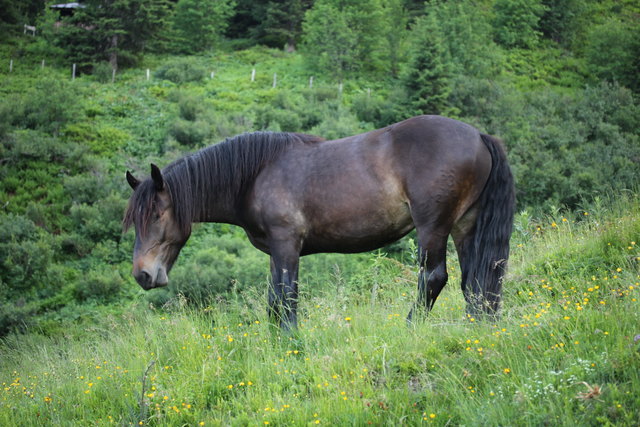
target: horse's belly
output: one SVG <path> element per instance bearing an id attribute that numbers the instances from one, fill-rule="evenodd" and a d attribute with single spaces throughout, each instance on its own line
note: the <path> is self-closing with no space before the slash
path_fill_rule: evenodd
<path id="1" fill-rule="evenodd" d="M 407 205 L 399 204 L 393 207 L 387 206 L 383 209 L 371 210 L 356 210 L 339 215 L 331 220 L 317 221 L 308 232 L 303 245 L 302 254 L 308 254 L 322 252 L 353 253 L 374 250 L 399 239 L 415 228 Z"/>

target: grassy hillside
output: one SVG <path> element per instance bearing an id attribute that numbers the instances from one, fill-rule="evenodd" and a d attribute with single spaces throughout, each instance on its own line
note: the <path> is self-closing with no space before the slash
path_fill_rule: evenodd
<path id="1" fill-rule="evenodd" d="M 466 317 L 455 264 L 450 267 L 450 283 L 427 320 L 409 328 L 403 320 L 414 298 L 415 269 L 380 254 L 366 255 L 368 268 L 347 277 L 335 268 L 333 280 L 320 291 L 309 287 L 314 270 L 302 268 L 301 326 L 297 335 L 282 335 L 266 323 L 264 289 L 235 293 L 233 299 L 198 310 L 185 307 L 179 298 L 159 312 L 140 300 L 127 306 L 125 313 L 77 323 L 54 335 L 9 336 L 0 348 L 0 425 L 317 425 L 610 425 L 636 425 L 640 415 L 640 267 L 640 200 L 634 196 L 614 202 L 597 202 L 589 209 L 555 214 L 537 223 L 525 212 L 517 217 L 502 319 L 493 324 Z"/>

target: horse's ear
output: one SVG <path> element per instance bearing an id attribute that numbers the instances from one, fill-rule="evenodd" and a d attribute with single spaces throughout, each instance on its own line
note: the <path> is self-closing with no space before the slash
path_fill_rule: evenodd
<path id="1" fill-rule="evenodd" d="M 126 173 L 126 177 L 127 181 L 132 189 L 135 190 L 138 186 L 140 183 L 140 181 L 136 178 L 127 170 Z"/>
<path id="2" fill-rule="evenodd" d="M 154 183 L 157 191 L 162 191 L 164 188 L 164 180 L 162 176 L 162 174 L 160 170 L 156 165 L 152 163 L 151 166 L 151 176 Z"/>

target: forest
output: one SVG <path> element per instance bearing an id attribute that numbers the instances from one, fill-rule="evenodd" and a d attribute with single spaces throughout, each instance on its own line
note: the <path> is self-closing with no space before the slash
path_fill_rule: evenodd
<path id="1" fill-rule="evenodd" d="M 640 363 L 638 304 L 640 245 L 640 3 L 631 0 L 87 0 L 66 8 L 44 0 L 0 1 L 0 383 L 0 424 L 32 425 L 22 420 L 43 416 L 35 425 L 67 421 L 147 425 L 363 424 L 434 424 L 541 425 L 631 425 L 640 416 L 638 394 Z M 124 171 L 148 177 L 150 162 L 162 167 L 185 154 L 248 131 L 304 132 L 332 140 L 378 128 L 421 114 L 439 114 L 463 121 L 503 140 L 516 181 L 517 205 L 503 326 L 477 325 L 465 315 L 456 276 L 455 250 L 450 246 L 451 273 L 447 292 L 423 326 L 410 331 L 402 321 L 414 298 L 417 273 L 414 234 L 376 252 L 352 255 L 323 254 L 304 258 L 301 265 L 302 336 L 291 340 L 266 328 L 266 298 L 269 258 L 251 246 L 242 230 L 226 224 L 199 224 L 179 257 L 167 288 L 144 292 L 131 277 L 133 231 L 123 232 L 122 219 L 131 192 Z M 123 380 L 109 387 L 89 378 L 88 369 L 108 362 L 111 375 Z M 545 348 L 511 355 L 508 349 L 528 340 Z M 19 373 L 28 352 L 39 373 Z M 536 399 L 550 398 L 543 414 L 535 414 Z M 88 399 L 85 412 L 62 401 Z M 515 374 L 542 367 L 543 373 L 517 379 Z M 199 372 L 222 378 L 202 385 Z M 115 392 L 119 396 L 110 407 L 100 402 Z M 488 373 L 506 381 L 498 391 Z M 587 352 L 576 343 L 592 340 L 595 346 Z M 605 327 L 615 314 L 623 318 L 618 325 Z M 474 397 L 457 410 L 451 402 Z M 371 310 L 380 316 L 356 323 Z M 360 339 L 370 354 L 356 352 Z M 333 398 L 346 406 L 332 412 Z M 552 388 L 534 388 L 549 379 Z M 619 337 L 604 337 L 618 327 Z M 499 358 L 487 367 L 492 352 Z M 195 392 L 185 385 L 196 380 Z"/>

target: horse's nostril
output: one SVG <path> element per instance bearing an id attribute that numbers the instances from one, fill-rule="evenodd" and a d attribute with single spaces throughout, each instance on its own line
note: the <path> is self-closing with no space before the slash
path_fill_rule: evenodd
<path id="1" fill-rule="evenodd" d="M 150 288 L 152 284 L 152 280 L 151 276 L 148 272 L 144 271 L 142 271 L 136 275 L 135 278 L 141 287 L 145 289 L 149 289 Z"/>

